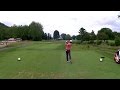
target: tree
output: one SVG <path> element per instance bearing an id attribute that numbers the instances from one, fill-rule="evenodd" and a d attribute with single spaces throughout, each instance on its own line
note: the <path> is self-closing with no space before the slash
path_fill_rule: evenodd
<path id="1" fill-rule="evenodd" d="M 120 39 L 117 35 L 115 38 L 115 45 L 118 46 L 120 45 Z"/>
<path id="2" fill-rule="evenodd" d="M 5 24 L 0 22 L 0 27 L 3 28 L 8 28 L 10 26 L 5 25 Z"/>
<path id="3" fill-rule="evenodd" d="M 103 32 L 101 32 L 97 34 L 98 41 L 99 40 L 105 40 L 103 41 L 108 40 L 108 35 Z"/>
<path id="4" fill-rule="evenodd" d="M 98 35 L 100 33 L 102 33 L 106 34 L 107 39 L 112 40 L 114 39 L 114 36 L 111 29 L 109 28 L 100 28 L 102 29 L 98 31 Z"/>
<path id="5" fill-rule="evenodd" d="M 19 28 L 16 26 L 12 26 L 10 29 L 11 37 L 13 38 L 17 38 L 17 32 Z"/>
<path id="6" fill-rule="evenodd" d="M 20 38 L 21 36 L 22 40 L 30 40 L 29 37 L 29 29 L 30 31 L 29 26 L 25 25 L 23 26 L 19 26 L 18 29 L 19 27 L 19 32 L 17 33 L 20 33 L 20 36 L 17 37 Z"/>
<path id="7" fill-rule="evenodd" d="M 9 34 L 8 31 L 9 27 L 6 25 L 0 22 L 0 40 L 7 39 L 8 36 L 9 38 Z"/>
<path id="8" fill-rule="evenodd" d="M 65 40 L 66 34 L 64 33 L 62 33 L 61 36 L 63 39 L 64 40 Z"/>
<path id="9" fill-rule="evenodd" d="M 52 34 L 48 33 L 47 38 L 47 40 L 50 40 L 51 39 L 51 35 Z"/>
<path id="10" fill-rule="evenodd" d="M 20 37 L 24 40 L 30 40 L 29 37 L 29 26 L 28 25 L 24 25 L 23 27 L 22 25 L 21 31 L 22 29 L 23 34 L 22 32 L 22 37 Z M 19 38 L 19 37 L 18 36 L 18 38 Z"/>
<path id="11" fill-rule="evenodd" d="M 20 25 L 18 26 L 14 24 L 13 26 L 9 27 L 2 23 L 0 23 L 0 40 L 7 39 L 12 37 L 13 38 L 22 38 L 24 40 L 42 40 L 43 36 L 44 36 L 43 27 L 40 23 L 37 23 L 33 21 L 29 26 L 27 25 L 23 25 L 25 26 Z"/>
<path id="12" fill-rule="evenodd" d="M 0 28 L 0 40 L 3 40 L 4 39 L 5 31 L 3 28 Z"/>
<path id="13" fill-rule="evenodd" d="M 84 41 L 84 37 L 86 33 L 86 30 L 82 27 L 81 29 L 80 27 L 79 33 L 81 40 L 82 43 Z"/>
<path id="14" fill-rule="evenodd" d="M 80 35 L 77 35 L 76 38 L 77 40 L 81 40 L 81 39 Z"/>
<path id="15" fill-rule="evenodd" d="M 90 34 L 90 40 L 95 40 L 96 38 L 96 36 L 93 30 L 92 31 Z"/>
<path id="16" fill-rule="evenodd" d="M 4 35 L 5 33 L 4 38 L 5 39 L 11 38 L 10 37 L 10 27 L 5 29 L 3 30 L 5 30 Z"/>
<path id="17" fill-rule="evenodd" d="M 55 30 L 53 34 L 53 38 L 56 39 L 58 39 L 60 37 L 59 32 L 58 30 Z"/>
<path id="18" fill-rule="evenodd" d="M 70 40 L 71 38 L 72 37 L 68 34 L 65 36 L 65 40 Z"/>
<path id="19" fill-rule="evenodd" d="M 47 40 L 47 33 L 44 33 L 44 35 L 43 39 L 46 40 Z"/>
<path id="20" fill-rule="evenodd" d="M 120 33 L 119 33 L 115 31 L 114 33 L 113 31 L 114 40 L 115 38 L 116 37 L 120 37 Z"/>
<path id="21" fill-rule="evenodd" d="M 52 39 L 52 37 L 50 33 L 49 34 L 49 39 Z"/>
<path id="22" fill-rule="evenodd" d="M 83 38 L 83 40 L 88 41 L 90 40 L 90 34 L 87 32 L 86 32 Z"/>
<path id="23" fill-rule="evenodd" d="M 75 34 L 74 36 L 73 34 L 72 39 L 75 40 L 76 38 Z"/>
<path id="24" fill-rule="evenodd" d="M 30 28 L 29 32 L 29 36 L 32 40 L 37 41 L 42 40 L 42 37 L 44 33 L 43 30 L 43 26 L 39 23 L 37 23 L 33 21 L 29 26 L 29 30 Z"/>

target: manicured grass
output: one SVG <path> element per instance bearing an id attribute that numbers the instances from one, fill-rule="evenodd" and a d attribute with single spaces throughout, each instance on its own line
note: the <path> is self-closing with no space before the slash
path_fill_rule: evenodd
<path id="1" fill-rule="evenodd" d="M 3 79 L 102 79 L 119 79 L 120 77 L 120 65 L 115 63 L 112 58 L 114 56 L 111 54 L 107 54 L 105 53 L 110 51 L 107 48 L 106 51 L 107 52 L 102 51 L 100 47 L 89 46 L 91 47 L 89 49 L 87 45 L 81 45 L 73 44 L 72 47 L 72 53 L 71 51 L 72 59 L 72 64 L 66 62 L 66 59 L 64 46 L 64 42 L 28 42 L 23 44 L 17 45 L 13 45 L 13 47 L 7 47 L 7 49 L 1 50 L 0 51 L 0 78 Z M 105 57 L 102 63 L 101 61 L 100 63 L 99 59 L 103 56 Z M 18 61 L 17 58 L 21 57 L 21 61 Z M 110 52 L 113 53 L 114 49 Z"/>

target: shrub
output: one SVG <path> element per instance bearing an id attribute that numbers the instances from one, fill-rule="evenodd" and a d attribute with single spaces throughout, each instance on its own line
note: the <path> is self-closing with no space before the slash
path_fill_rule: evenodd
<path id="1" fill-rule="evenodd" d="M 115 45 L 118 46 L 120 45 L 120 38 L 118 37 L 116 37 L 115 40 Z"/>
<path id="2" fill-rule="evenodd" d="M 103 42 L 101 40 L 97 40 L 96 44 L 97 42 L 97 45 L 99 45 Z"/>
<path id="3" fill-rule="evenodd" d="M 81 42 L 82 41 L 78 40 L 74 42 L 72 43 L 74 44 L 81 44 Z"/>
<path id="4" fill-rule="evenodd" d="M 108 42 L 109 43 L 107 39 L 105 42 L 108 46 Z"/>
<path id="5" fill-rule="evenodd" d="M 113 42 L 109 42 L 108 45 L 113 46 L 117 45 Z"/>
<path id="6" fill-rule="evenodd" d="M 94 40 L 91 40 L 87 43 L 90 44 L 94 44 Z"/>

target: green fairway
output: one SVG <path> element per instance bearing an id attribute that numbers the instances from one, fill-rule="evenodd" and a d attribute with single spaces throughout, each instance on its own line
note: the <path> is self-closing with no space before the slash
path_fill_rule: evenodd
<path id="1" fill-rule="evenodd" d="M 113 60 L 113 54 L 107 55 L 105 51 L 105 53 L 101 53 L 94 49 L 93 50 L 94 47 L 91 48 L 93 49 L 85 49 L 85 47 L 84 45 L 82 46 L 74 44 L 72 46 L 72 53 L 71 51 L 72 59 L 72 64 L 66 62 L 66 58 L 64 46 L 64 42 L 29 42 L 28 44 L 20 45 L 12 47 L 5 48 L 0 50 L 0 79 L 70 79 L 68 78 L 73 79 L 120 79 L 120 65 L 115 63 Z M 99 60 L 103 55 L 105 57 L 102 63 Z M 16 60 L 21 57 L 21 61 Z"/>

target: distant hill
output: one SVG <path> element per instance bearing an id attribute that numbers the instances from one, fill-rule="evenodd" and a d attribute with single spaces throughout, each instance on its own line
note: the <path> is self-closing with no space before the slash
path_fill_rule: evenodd
<path id="1" fill-rule="evenodd" d="M 10 27 L 6 25 L 0 22 L 0 28 L 7 28 Z"/>

